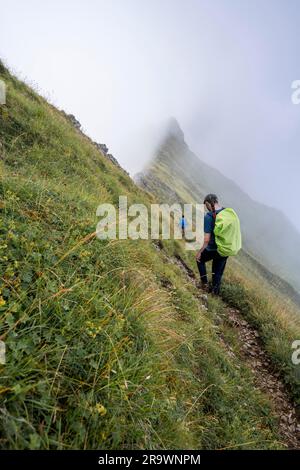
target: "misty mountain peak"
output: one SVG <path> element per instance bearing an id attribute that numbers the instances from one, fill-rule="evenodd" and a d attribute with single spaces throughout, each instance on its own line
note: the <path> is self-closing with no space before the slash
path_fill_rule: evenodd
<path id="1" fill-rule="evenodd" d="M 167 136 L 172 136 L 180 140 L 184 141 L 184 134 L 176 118 L 172 117 L 168 120 L 167 127 Z"/>

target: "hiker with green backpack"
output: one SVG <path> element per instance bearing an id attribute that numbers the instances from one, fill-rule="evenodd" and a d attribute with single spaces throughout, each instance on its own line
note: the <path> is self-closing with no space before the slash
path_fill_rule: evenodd
<path id="1" fill-rule="evenodd" d="M 241 235 L 239 218 L 233 209 L 229 208 L 224 208 L 219 205 L 218 198 L 215 194 L 209 194 L 204 198 L 204 203 L 208 212 L 204 217 L 204 241 L 203 245 L 196 256 L 197 264 L 200 275 L 202 287 L 212 293 L 219 295 L 222 276 L 227 262 L 228 256 L 236 255 L 241 248 Z M 212 260 L 212 285 L 208 289 L 208 282 L 205 263 Z"/>

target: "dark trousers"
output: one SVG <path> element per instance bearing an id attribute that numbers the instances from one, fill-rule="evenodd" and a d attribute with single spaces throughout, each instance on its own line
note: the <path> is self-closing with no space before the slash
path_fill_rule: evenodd
<path id="1" fill-rule="evenodd" d="M 212 260 L 212 292 L 219 295 L 222 276 L 225 268 L 226 262 L 228 257 L 222 257 L 217 251 L 209 250 L 205 249 L 201 254 L 200 261 L 197 261 L 198 269 L 200 274 L 200 278 L 203 285 L 208 283 L 206 268 L 206 262 Z"/>

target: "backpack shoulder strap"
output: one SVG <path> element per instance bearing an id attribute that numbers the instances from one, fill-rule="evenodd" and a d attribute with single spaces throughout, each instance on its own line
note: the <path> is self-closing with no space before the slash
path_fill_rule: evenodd
<path id="1" fill-rule="evenodd" d="M 214 223 L 216 220 L 217 214 L 215 209 L 214 211 L 212 211 L 209 213 L 212 217 L 214 219 Z M 227 208 L 223 207 L 219 210 L 219 211 L 218 213 Z"/>

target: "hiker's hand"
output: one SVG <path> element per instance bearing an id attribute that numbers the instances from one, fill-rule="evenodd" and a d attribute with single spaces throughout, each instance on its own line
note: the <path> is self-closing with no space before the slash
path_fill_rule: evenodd
<path id="1" fill-rule="evenodd" d="M 196 261 L 200 261 L 201 257 L 201 251 L 198 251 L 197 255 L 196 256 Z"/>

